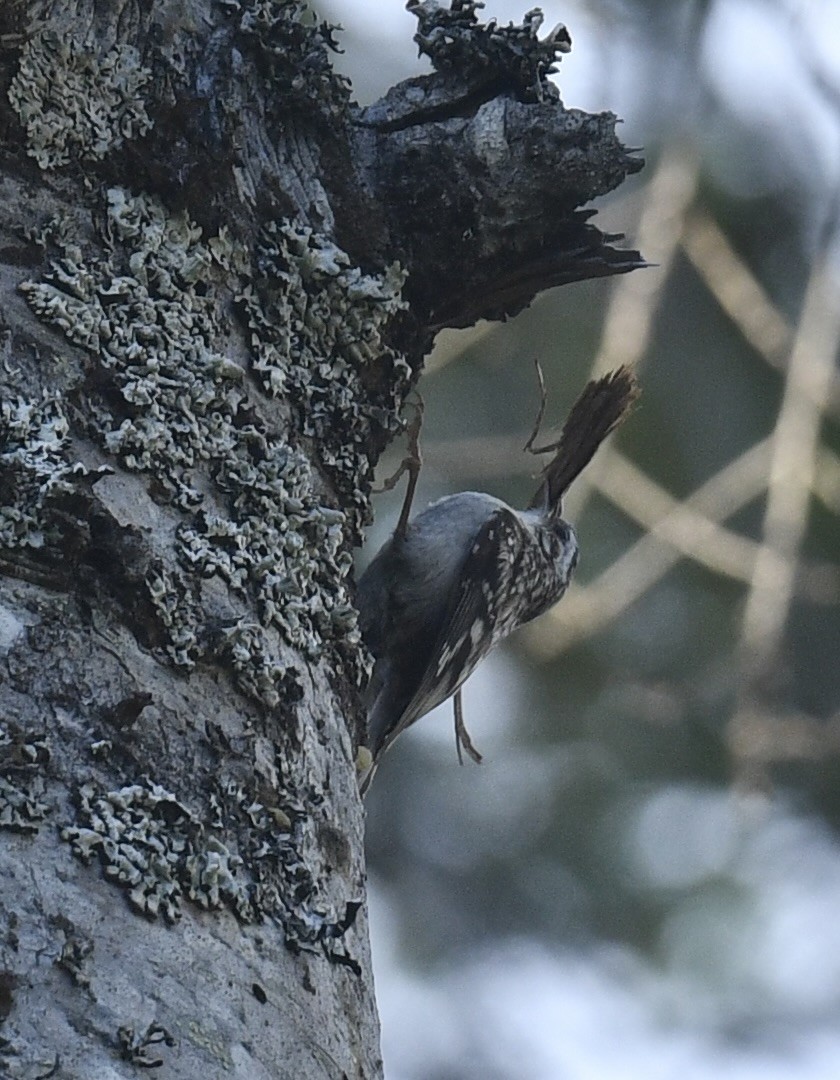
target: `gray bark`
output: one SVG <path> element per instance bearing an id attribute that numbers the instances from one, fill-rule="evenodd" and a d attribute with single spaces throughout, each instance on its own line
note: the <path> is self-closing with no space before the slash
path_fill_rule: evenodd
<path id="1" fill-rule="evenodd" d="M 363 820 L 353 761 L 365 730 L 358 699 L 369 669 L 352 602 L 351 551 L 368 519 L 372 464 L 400 428 L 399 411 L 437 326 L 511 314 L 549 284 L 639 266 L 638 254 L 613 249 L 578 207 L 639 167 L 614 138 L 614 118 L 567 113 L 544 77 L 556 47 L 536 39 L 534 26 L 490 33 L 467 7 L 455 13 L 414 5 L 438 74 L 397 87 L 378 105 L 358 111 L 329 65 L 331 33 L 282 0 L 14 1 L 0 11 L 0 341 L 0 1076 L 126 1077 L 154 1064 L 165 1077 L 377 1077 L 381 1072 L 365 912 Z"/>

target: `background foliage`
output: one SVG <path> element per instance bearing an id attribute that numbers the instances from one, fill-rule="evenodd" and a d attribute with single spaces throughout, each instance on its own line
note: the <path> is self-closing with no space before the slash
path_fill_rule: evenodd
<path id="1" fill-rule="evenodd" d="M 583 547 L 576 585 L 556 609 L 496 653 L 467 685 L 466 720 L 486 764 L 458 768 L 448 708 L 425 720 L 388 755 L 369 799 L 369 860 L 374 889 L 373 928 L 388 1080 L 770 1077 L 827 1078 L 840 1074 L 840 784 L 840 565 L 840 438 L 838 210 L 840 159 L 840 13 L 831 0 L 583 0 L 546 6 L 546 27 L 566 21 L 575 44 L 558 77 L 565 104 L 621 114 L 627 144 L 644 146 L 647 169 L 600 209 L 602 225 L 624 232 L 654 265 L 621 279 L 576 285 L 545 295 L 514 322 L 441 335 L 421 387 L 427 403 L 420 504 L 447 491 L 477 487 L 524 506 L 534 485 L 535 461 L 521 452 L 536 409 L 535 357 L 546 371 L 550 416 L 559 422 L 588 376 L 623 363 L 637 364 L 645 395 L 636 413 L 577 485 L 567 508 Z M 393 0 L 364 5 L 334 1 L 323 10 L 346 26 L 342 64 L 362 101 L 424 67 L 412 56 L 413 19 Z M 392 528 L 399 497 L 382 496 L 371 548 Z M 489 0 L 486 16 L 519 20 L 525 9 Z"/>

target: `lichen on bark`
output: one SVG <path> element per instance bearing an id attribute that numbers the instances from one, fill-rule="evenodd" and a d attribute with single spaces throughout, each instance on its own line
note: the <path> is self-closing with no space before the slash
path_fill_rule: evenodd
<path id="1" fill-rule="evenodd" d="M 352 565 L 347 535 L 359 537 L 359 522 L 368 505 L 372 467 L 366 453 L 372 424 L 384 431 L 394 428 L 409 370 L 403 359 L 390 352 L 397 375 L 387 397 L 364 388 L 363 366 L 386 351 L 382 336 L 390 318 L 402 308 L 399 273 L 392 271 L 380 279 L 361 273 L 335 244 L 298 225 L 277 223 L 266 229 L 251 272 L 246 253 L 238 252 L 222 233 L 206 241 L 185 213 L 170 214 L 157 199 L 111 188 L 101 233 L 109 254 L 83 257 L 81 247 L 62 236 L 45 280 L 24 282 L 20 287 L 34 313 L 89 353 L 100 389 L 86 398 L 87 432 L 120 467 L 152 477 L 157 500 L 182 512 L 173 537 L 174 560 L 161 559 L 148 570 L 147 592 L 166 637 L 170 659 L 189 667 L 210 651 L 191 574 L 205 580 L 218 575 L 233 595 L 253 600 L 263 627 L 276 629 L 288 645 L 315 657 L 329 644 L 351 665 L 360 645 L 348 582 Z M 336 499 L 319 484 L 304 453 L 261 420 L 243 366 L 233 358 L 230 291 L 246 308 L 251 330 L 252 365 L 269 391 L 297 411 L 300 434 L 315 437 L 319 462 L 335 483 L 346 509 L 328 505 Z M 51 479 L 84 467 L 55 459 Z M 251 690 L 262 678 L 244 673 L 240 661 L 236 667 Z"/>
<path id="2" fill-rule="evenodd" d="M 146 107 L 145 94 L 153 72 L 141 63 L 139 51 L 132 45 L 116 43 L 107 49 L 95 45 L 62 38 L 45 26 L 23 45 L 17 72 L 8 91 L 8 97 L 27 133 L 29 153 L 43 170 L 53 170 L 74 161 L 101 160 L 130 140 L 146 133 L 153 124 Z"/>

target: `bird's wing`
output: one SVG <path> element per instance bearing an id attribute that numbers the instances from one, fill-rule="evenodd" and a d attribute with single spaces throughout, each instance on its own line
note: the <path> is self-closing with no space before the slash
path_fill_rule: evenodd
<path id="1" fill-rule="evenodd" d="M 506 631 L 499 626 L 500 582 L 516 580 L 516 562 L 523 548 L 522 526 L 515 514 L 507 508 L 499 508 L 480 528 L 467 555 L 425 668 L 415 691 L 384 743 L 383 750 L 408 726 L 452 695 L 466 680 L 478 663 Z"/>

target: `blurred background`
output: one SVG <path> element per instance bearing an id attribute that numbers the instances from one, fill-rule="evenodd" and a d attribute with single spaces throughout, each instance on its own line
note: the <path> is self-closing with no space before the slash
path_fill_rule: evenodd
<path id="1" fill-rule="evenodd" d="M 643 147 L 647 168 L 598 208 L 601 228 L 624 232 L 655 266 L 612 281 L 577 284 L 543 295 L 515 321 L 440 335 L 423 380 L 425 465 L 415 507 L 450 491 L 477 488 L 524 506 L 533 491 L 538 462 L 522 452 L 539 401 L 533 361 L 543 364 L 548 392 L 547 420 L 559 424 L 588 377 L 626 362 L 638 366 L 644 396 L 635 413 L 574 488 L 565 515 L 576 524 L 582 551 L 576 582 L 559 606 L 494 653 L 466 685 L 465 720 L 485 764 L 457 764 L 450 705 L 419 723 L 387 755 L 368 801 L 372 931 L 387 1080 L 838 1080 L 840 1067 L 840 387 L 836 367 L 840 323 L 840 2 L 827 0 L 568 0 L 545 3 L 546 27 L 566 22 L 574 44 L 556 77 L 566 106 L 617 112 L 626 144 Z M 392 82 L 426 70 L 411 40 L 416 23 L 399 0 L 328 0 L 319 12 L 344 26 L 340 62 L 362 103 L 378 97 Z M 367 552 L 386 539 L 399 511 L 402 491 L 380 498 Z M 520 21 L 527 5 L 488 0 L 484 16 Z M 388 476 L 402 450 L 381 468 Z"/>

